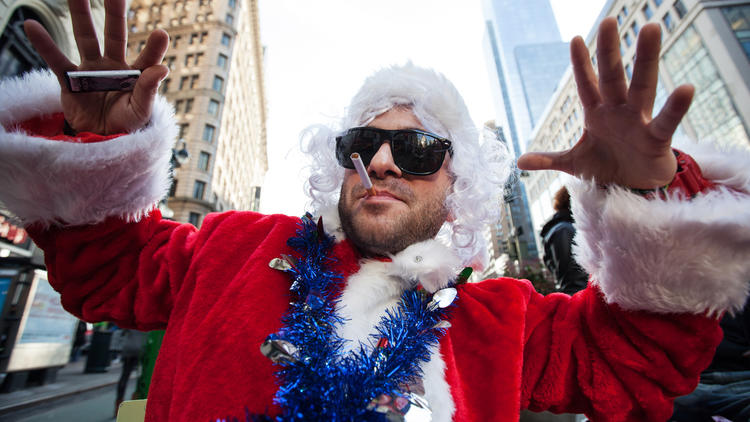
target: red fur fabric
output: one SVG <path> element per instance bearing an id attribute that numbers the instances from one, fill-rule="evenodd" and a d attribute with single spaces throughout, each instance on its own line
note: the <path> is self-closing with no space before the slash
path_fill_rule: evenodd
<path id="1" fill-rule="evenodd" d="M 276 414 L 280 410 L 273 405 L 276 383 L 273 364 L 258 351 L 266 336 L 280 329 L 280 318 L 287 308 L 290 281 L 286 275 L 267 266 L 270 260 L 291 251 L 285 242 L 294 232 L 298 219 L 279 215 L 266 216 L 243 211 L 207 215 L 200 231 L 191 226 L 164 220 L 156 212 L 136 224 L 113 218 L 99 225 L 65 229 L 30 227 L 33 238 L 45 251 L 51 284 L 61 293 L 64 308 L 88 321 L 112 320 L 120 326 L 145 330 L 167 328 L 148 399 L 147 421 L 207 421 L 222 417 L 244 415 L 245 406 L 252 412 Z M 697 384 L 699 372 L 707 366 L 722 335 L 715 320 L 687 314 L 665 316 L 641 312 L 627 312 L 605 303 L 595 286 L 572 297 L 556 294 L 543 297 L 526 281 L 499 279 L 461 286 L 449 331 L 440 344 L 446 367 L 446 376 L 456 408 L 455 421 L 517 421 L 520 409 L 585 412 L 595 421 L 664 421 L 671 413 L 671 398 L 689 392 Z M 359 256 L 346 240 L 334 248 L 337 269 L 347 276 L 357 271 Z"/>

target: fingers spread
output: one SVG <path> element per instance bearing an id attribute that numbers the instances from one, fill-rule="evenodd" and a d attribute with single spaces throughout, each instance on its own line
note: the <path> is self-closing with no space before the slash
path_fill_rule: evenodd
<path id="1" fill-rule="evenodd" d="M 641 30 L 638 38 L 633 76 L 628 94 L 628 102 L 641 110 L 646 115 L 650 117 L 653 110 L 655 96 L 658 79 L 658 65 L 661 40 L 661 30 L 659 24 L 647 24 Z"/>
<path id="2" fill-rule="evenodd" d="M 152 32 L 149 37 L 145 46 L 132 65 L 133 68 L 140 69 L 144 69 L 161 63 L 167 50 L 169 43 L 169 35 L 163 30 L 159 29 Z"/>
<path id="3" fill-rule="evenodd" d="M 95 60 L 101 57 L 98 41 L 96 36 L 96 32 L 91 15 L 89 0 L 68 0 L 70 11 L 73 30 L 81 60 Z"/>
<path id="4" fill-rule="evenodd" d="M 134 88 L 130 103 L 136 115 L 146 122 L 150 117 L 153 104 L 158 88 L 160 82 L 165 78 L 168 73 L 166 66 L 160 65 L 155 65 L 143 70 Z"/>
<path id="5" fill-rule="evenodd" d="M 579 97 L 584 109 L 598 104 L 601 100 L 597 84 L 597 79 L 592 66 L 589 56 L 589 51 L 583 39 L 579 36 L 574 38 L 571 42 L 571 59 Z"/>
<path id="6" fill-rule="evenodd" d="M 46 30 L 39 22 L 32 20 L 26 20 L 24 23 L 24 30 L 30 42 L 42 58 L 62 82 L 64 79 L 65 72 L 76 69 L 76 66 L 62 53 Z"/>
<path id="7" fill-rule="evenodd" d="M 105 0 L 105 28 L 104 51 L 105 56 L 119 62 L 125 62 L 127 38 L 127 29 L 125 12 L 126 6 L 125 0 Z"/>
<path id="8" fill-rule="evenodd" d="M 617 26 L 617 21 L 613 18 L 605 18 L 599 26 L 599 32 L 597 40 L 597 58 L 599 73 L 599 90 L 605 103 L 617 105 L 625 103 L 627 96 L 627 86 L 623 69 L 619 47 L 619 36 Z"/>
<path id="9" fill-rule="evenodd" d="M 649 132 L 656 138 L 663 141 L 669 141 L 673 135 L 677 127 L 689 108 L 694 93 L 694 89 L 692 85 L 681 85 L 674 90 L 667 100 L 665 105 L 659 113 L 648 125 Z"/>

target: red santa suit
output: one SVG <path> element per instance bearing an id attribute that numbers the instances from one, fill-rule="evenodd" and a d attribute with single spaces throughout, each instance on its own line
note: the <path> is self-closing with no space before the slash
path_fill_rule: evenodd
<path id="1" fill-rule="evenodd" d="M 10 179 L 0 198 L 6 207 L 27 224 L 37 244 L 44 249 L 51 282 L 67 310 L 87 321 L 111 320 L 121 326 L 146 330 L 167 328 L 148 398 L 147 421 L 193 421 L 243 415 L 246 407 L 251 413 L 279 414 L 272 401 L 277 388 L 273 365 L 258 349 L 268 335 L 279 330 L 289 301 L 289 276 L 268 266 L 271 260 L 292 251 L 285 242 L 296 230 L 299 218 L 243 212 L 227 212 L 205 216 L 201 229 L 161 219 L 153 207 L 169 186 L 166 167 L 175 130 L 166 101 L 158 98 L 151 125 L 138 132 L 107 139 L 91 134 L 78 134 L 83 143 L 57 136 L 62 128 L 54 77 L 35 73 L 22 80 L 4 82 L 0 140 L 0 170 Z M 527 281 L 503 278 L 458 286 L 457 304 L 450 317 L 451 326 L 423 368 L 425 393 L 436 421 L 517 421 L 521 409 L 584 413 L 596 421 L 665 421 L 671 414 L 671 399 L 692 391 L 721 337 L 715 316 L 744 304 L 750 272 L 750 210 L 747 156 L 734 161 L 717 152 L 696 152 L 704 176 L 720 185 L 690 201 L 677 198 L 649 200 L 619 188 L 606 190 L 585 182 L 573 187 L 581 264 L 593 275 L 590 287 L 576 295 L 539 295 Z M 344 275 L 339 313 L 349 319 L 338 332 L 346 339 L 368 343 L 374 324 L 416 278 L 431 292 L 440 287 L 459 262 L 451 250 L 432 240 L 413 245 L 386 261 L 363 259 L 343 235 L 334 212 L 323 215 L 326 230 L 338 239 L 332 253 L 337 271 Z M 708 183 L 699 177 L 697 189 L 687 189 L 692 194 Z"/>

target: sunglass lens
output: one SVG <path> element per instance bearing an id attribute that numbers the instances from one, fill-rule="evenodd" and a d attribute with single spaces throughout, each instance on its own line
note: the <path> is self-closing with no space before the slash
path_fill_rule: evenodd
<path id="1" fill-rule="evenodd" d="M 414 174 L 430 174 L 436 172 L 441 167 L 445 153 L 440 142 L 432 136 L 426 134 L 415 132 L 402 132 L 394 136 L 392 146 L 394 161 L 401 169 Z"/>
<path id="2" fill-rule="evenodd" d="M 364 129 L 356 129 L 350 131 L 342 137 L 337 146 L 337 158 L 340 164 L 346 168 L 354 168 L 349 155 L 355 152 L 359 154 L 366 167 L 370 162 L 377 151 L 381 143 L 379 133 L 375 131 Z"/>

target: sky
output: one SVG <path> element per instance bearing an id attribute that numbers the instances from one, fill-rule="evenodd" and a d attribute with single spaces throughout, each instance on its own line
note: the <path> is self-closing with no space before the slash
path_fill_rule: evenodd
<path id="1" fill-rule="evenodd" d="M 345 107 L 366 77 L 381 68 L 410 61 L 417 65 L 437 69 L 453 82 L 461 92 L 477 127 L 494 118 L 495 110 L 490 91 L 486 60 L 483 49 L 484 19 L 480 0 L 368 0 L 259 0 L 261 42 L 265 48 L 265 82 L 268 113 L 267 128 L 267 144 L 269 168 L 261 194 L 261 211 L 265 213 L 280 213 L 300 215 L 306 210 L 307 199 L 303 190 L 307 160 L 299 150 L 299 133 L 312 124 L 332 124 L 342 117 Z M 550 0 L 564 41 L 568 41 L 575 35 L 586 36 L 606 0 Z"/>

